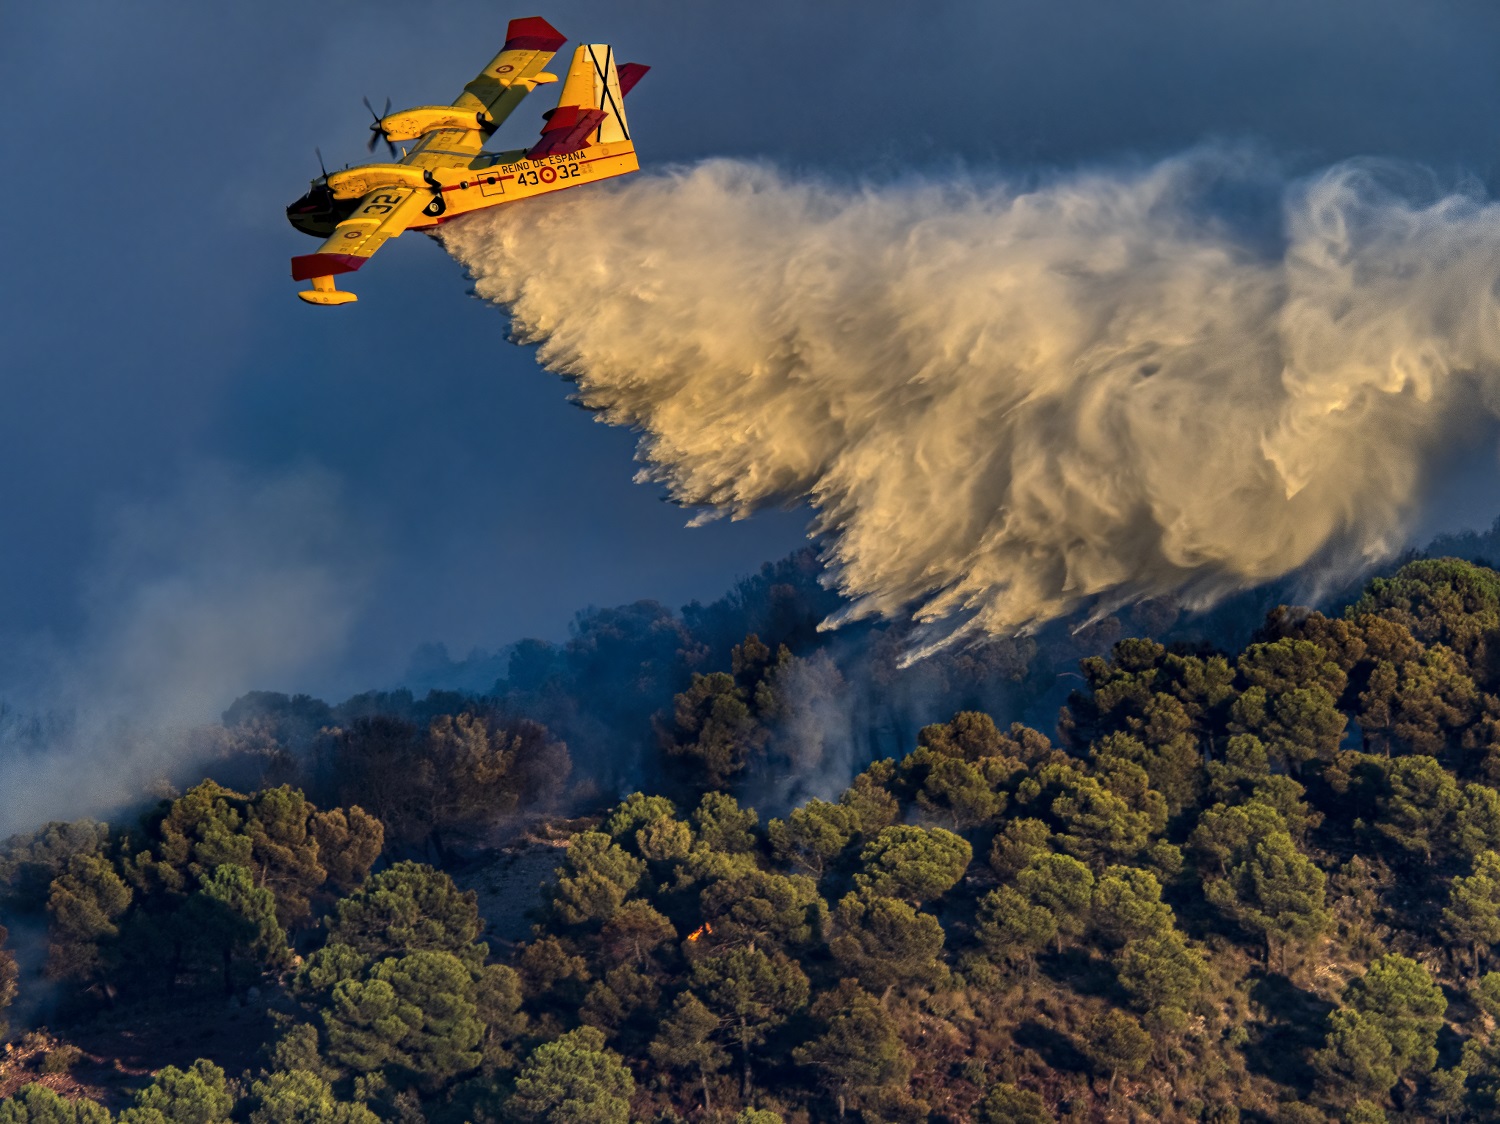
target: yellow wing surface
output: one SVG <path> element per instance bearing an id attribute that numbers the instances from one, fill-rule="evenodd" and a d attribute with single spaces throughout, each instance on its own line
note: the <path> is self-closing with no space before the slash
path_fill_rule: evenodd
<path id="1" fill-rule="evenodd" d="M 292 262 L 293 280 L 312 280 L 313 288 L 299 293 L 303 300 L 316 304 L 342 304 L 356 299 L 354 294 L 337 290 L 333 280 L 336 275 L 355 271 L 390 238 L 398 236 L 431 204 L 433 196 L 426 186 L 379 186 L 362 197 L 351 216 L 341 222 L 316 253 L 294 258 Z"/>

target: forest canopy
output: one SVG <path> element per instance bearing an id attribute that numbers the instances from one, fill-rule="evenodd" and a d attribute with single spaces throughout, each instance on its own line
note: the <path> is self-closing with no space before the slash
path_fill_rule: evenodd
<path id="1" fill-rule="evenodd" d="M 854 656 L 835 657 L 814 629 L 819 597 L 791 564 L 743 587 L 740 598 L 678 616 L 640 607 L 590 619 L 569 645 L 521 647 L 489 695 L 363 696 L 335 708 L 306 698 L 247 696 L 225 718 L 253 784 L 201 780 L 126 823 L 51 823 L 0 846 L 0 906 L 11 933 L 0 946 L 0 1004 L 17 1015 L 0 1076 L 0 1123 L 115 1120 L 123 1124 L 347 1122 L 910 1121 L 1186 1120 L 1343 1121 L 1486 1119 L 1500 1108 L 1500 573 L 1457 559 L 1419 559 L 1370 582 L 1336 613 L 1276 607 L 1239 642 L 1095 633 L 1055 724 L 1014 721 L 1028 699 L 1045 702 L 1066 647 L 1052 640 L 943 657 L 904 682 L 895 670 L 896 637 L 871 629 Z M 517 861 L 520 831 L 551 872 L 534 898 L 481 899 L 474 872 Z M 836 784 L 808 713 L 833 699 L 868 751 Z M 826 787 L 816 794 L 776 780 L 799 767 Z M 647 781 L 621 799 L 601 795 L 624 774 Z M 602 776 L 592 765 L 607 751 L 630 756 Z M 912 723 L 924 700 L 946 711 Z"/>

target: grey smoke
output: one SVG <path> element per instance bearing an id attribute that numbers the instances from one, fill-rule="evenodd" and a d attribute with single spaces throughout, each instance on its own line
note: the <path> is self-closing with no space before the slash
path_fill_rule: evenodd
<path id="1" fill-rule="evenodd" d="M 254 481 L 225 466 L 197 466 L 177 491 L 150 501 L 122 504 L 109 518 L 102 549 L 84 593 L 85 623 L 78 637 L 12 642 L 0 680 L 0 693 L 11 719 L 0 726 L 0 835 L 52 819 L 104 813 L 135 800 L 156 780 L 171 778 L 213 744 L 202 732 L 236 696 L 251 688 L 290 688 L 341 651 L 354 624 L 368 580 L 367 545 L 344 514 L 337 480 L 315 469 Z"/>
<path id="2" fill-rule="evenodd" d="M 1171 595 L 1193 607 L 1300 569 L 1316 578 L 1342 577 L 1398 549 L 1441 464 L 1500 410 L 1500 207 L 1467 190 L 1437 190 L 1417 171 L 1360 161 L 1286 184 L 1250 152 L 1208 148 L 1146 168 L 1081 172 L 1027 187 L 975 173 L 850 187 L 734 160 L 713 161 L 493 210 L 444 227 L 446 246 L 473 274 L 477 294 L 505 306 L 515 338 L 537 344 L 541 364 L 577 383 L 577 397 L 605 422 L 639 429 L 641 474 L 708 518 L 810 500 L 831 577 L 851 605 L 836 621 L 911 614 L 938 644 L 969 631 L 1010 635 L 1080 609 L 1105 612 L 1139 599 Z"/>

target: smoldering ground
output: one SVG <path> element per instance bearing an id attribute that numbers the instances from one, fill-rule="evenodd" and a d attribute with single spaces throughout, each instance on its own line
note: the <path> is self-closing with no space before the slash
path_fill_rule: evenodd
<path id="1" fill-rule="evenodd" d="M 1312 580 L 1342 578 L 1396 550 L 1457 445 L 1478 442 L 1500 406 L 1500 205 L 1408 166 L 1354 161 L 1287 183 L 1253 151 L 1209 147 L 1144 168 L 1084 171 L 1022 186 L 976 172 L 851 187 L 731 159 L 707 162 L 482 213 L 444 227 L 446 247 L 471 271 L 477 293 L 504 306 L 514 338 L 536 344 L 541 365 L 576 382 L 578 399 L 607 423 L 638 428 L 641 474 L 708 518 L 809 500 L 830 578 L 851 603 L 834 621 L 909 614 L 929 627 L 916 649 L 966 633 L 1012 634 L 1079 610 L 1103 613 L 1143 598 L 1170 596 L 1196 606 L 1300 569 Z"/>

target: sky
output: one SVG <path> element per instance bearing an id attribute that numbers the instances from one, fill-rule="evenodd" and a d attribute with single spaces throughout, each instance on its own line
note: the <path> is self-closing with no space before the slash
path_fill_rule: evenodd
<path id="1" fill-rule="evenodd" d="M 985 3 L 561 1 L 515 10 L 486 3 L 89 3 L 7 6 L 0 46 L 0 87 L 11 123 L 13 202 L 0 226 L 3 360 L 0 364 L 0 699 L 60 680 L 137 692 L 174 677 L 191 682 L 189 706 L 220 707 L 245 689 L 306 690 L 332 697 L 396 682 L 418 644 L 440 641 L 457 655 L 531 635 L 560 639 L 579 608 L 653 598 L 675 605 L 710 597 L 804 541 L 805 509 L 692 528 L 658 487 L 632 483 L 634 439 L 568 404 L 568 386 L 541 370 L 441 247 L 415 233 L 387 246 L 353 284 L 358 304 L 316 310 L 295 299 L 287 260 L 314 247 L 282 213 L 317 171 L 316 146 L 331 168 L 366 159 L 364 97 L 398 106 L 449 102 L 499 47 L 509 17 L 542 14 L 575 43 L 604 42 L 654 69 L 631 95 L 631 126 L 645 168 L 731 155 L 852 182 L 965 167 L 1026 174 L 1157 159 L 1207 141 L 1248 142 L 1295 173 L 1361 154 L 1416 160 L 1448 179 L 1500 184 L 1500 10 L 1489 0 L 1214 0 L 989 0 Z M 525 144 L 550 103 L 544 90 L 515 114 L 504 135 Z M 1457 475 L 1477 490 L 1493 482 L 1494 450 L 1479 449 Z M 1429 526 L 1441 525 L 1447 500 L 1436 498 Z"/>

